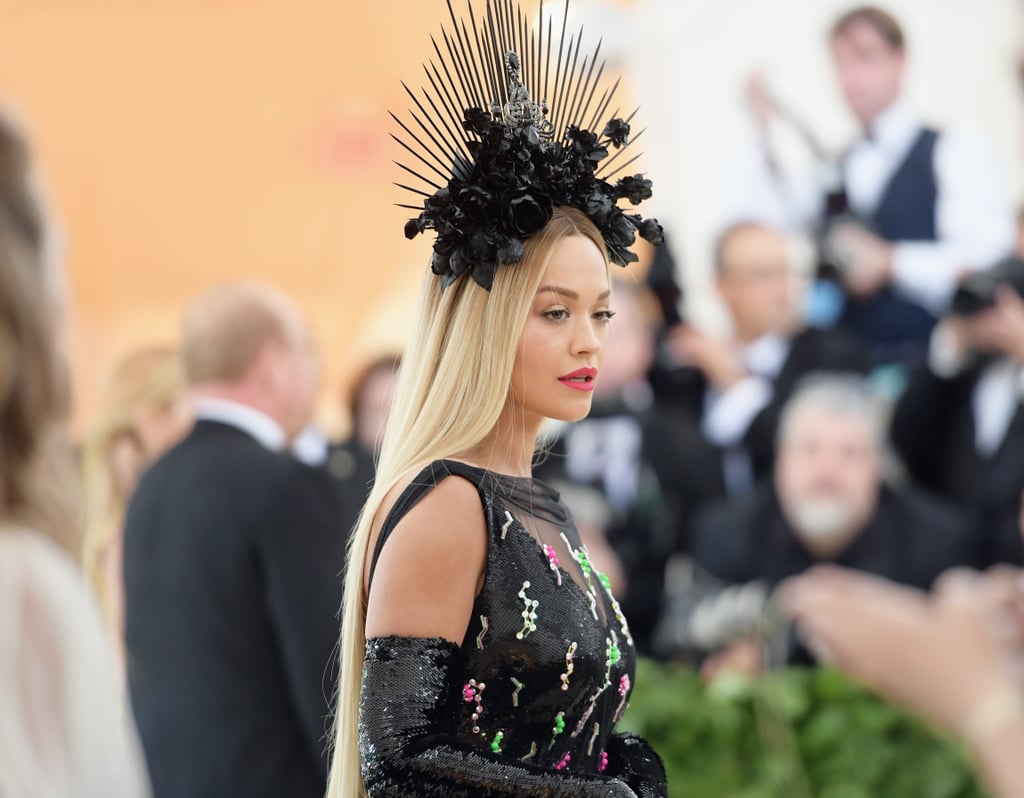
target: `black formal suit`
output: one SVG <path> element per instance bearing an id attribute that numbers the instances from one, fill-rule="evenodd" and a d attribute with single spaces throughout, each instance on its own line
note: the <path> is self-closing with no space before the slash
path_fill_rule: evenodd
<path id="1" fill-rule="evenodd" d="M 725 467 L 730 453 L 706 438 L 701 427 L 709 385 L 701 373 L 694 370 L 656 370 L 651 375 L 657 398 L 646 428 L 645 448 L 663 491 L 676 505 L 675 514 L 682 524 L 678 547 L 685 549 L 688 525 L 694 513 L 708 501 L 726 495 Z M 791 339 L 789 351 L 778 373 L 772 380 L 773 395 L 771 401 L 752 420 L 739 447 L 748 461 L 754 482 L 767 477 L 773 469 L 777 428 L 784 405 L 806 377 L 818 373 L 866 373 L 869 363 L 867 355 L 852 339 L 837 331 L 806 328 Z"/>
<path id="2" fill-rule="evenodd" d="M 157 798 L 298 797 L 320 798 L 325 791 L 328 763 L 325 753 L 328 705 L 336 670 L 333 652 L 338 639 L 345 537 L 337 494 L 325 472 L 304 466 L 286 455 L 269 451 L 248 434 L 228 424 L 200 420 L 184 441 L 161 458 L 143 477 L 129 506 L 125 534 L 126 632 L 130 694 Z"/>
<path id="3" fill-rule="evenodd" d="M 1019 401 L 1003 439 L 991 455 L 981 455 L 976 448 L 973 396 L 983 371 L 977 367 L 951 379 L 941 378 L 928 369 L 922 368 L 915 372 L 908 387 L 896 407 L 891 426 L 892 443 L 914 480 L 932 490 L 970 508 L 979 516 L 978 526 L 987 547 L 983 565 L 998 562 L 1024 563 L 1024 551 L 1017 519 L 1024 487 L 1024 404 Z"/>

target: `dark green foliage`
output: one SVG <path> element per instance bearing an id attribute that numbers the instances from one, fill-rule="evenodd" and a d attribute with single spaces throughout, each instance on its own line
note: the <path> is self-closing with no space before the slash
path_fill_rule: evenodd
<path id="1" fill-rule="evenodd" d="M 664 758 L 672 798 L 984 798 L 985 793 L 974 776 L 969 757 L 962 748 L 909 713 L 891 705 L 831 669 L 789 669 L 751 680 L 729 675 L 708 686 L 692 668 L 641 661 L 629 710 L 619 727 L 642 734 Z"/>

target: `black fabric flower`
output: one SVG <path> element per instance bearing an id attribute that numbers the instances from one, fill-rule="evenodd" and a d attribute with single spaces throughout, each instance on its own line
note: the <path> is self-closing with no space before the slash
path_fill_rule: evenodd
<path id="1" fill-rule="evenodd" d="M 486 131 L 488 126 L 492 121 L 490 114 L 477 106 L 466 110 L 463 122 L 463 126 L 466 131 L 477 135 L 481 135 Z"/>
<path id="2" fill-rule="evenodd" d="M 476 106 L 465 111 L 463 126 L 471 138 L 467 143 L 471 159 L 460 157 L 453 162 L 450 183 L 424 199 L 422 213 L 405 223 L 404 234 L 410 239 L 430 228 L 436 232 L 431 269 L 440 276 L 443 289 L 467 273 L 483 288 L 490 290 L 498 264 L 515 265 L 523 259 L 523 242 L 546 226 L 556 206 L 572 206 L 586 213 L 602 234 L 610 261 L 623 266 L 638 259 L 630 249 L 638 233 L 651 243 L 659 243 L 663 235 L 658 222 L 623 212 L 616 203 L 622 198 L 635 205 L 652 196 L 652 183 L 641 175 L 627 176 L 612 184 L 594 174 L 608 154 L 607 143 L 619 148 L 628 141 L 629 125 L 619 118 L 607 123 L 600 138 L 592 131 L 569 125 L 561 139 L 552 139 L 550 130 L 542 135 L 536 126 L 514 127 L 501 118 L 500 109 L 489 112 Z"/>
<path id="3" fill-rule="evenodd" d="M 602 134 L 603 137 L 608 139 L 613 146 L 620 148 L 628 142 L 630 132 L 630 128 L 629 124 L 620 118 L 615 118 L 608 122 Z"/>
<path id="4" fill-rule="evenodd" d="M 619 180 L 615 187 L 616 195 L 622 198 L 627 198 L 632 205 L 638 205 L 643 201 L 650 198 L 653 194 L 652 190 L 653 184 L 650 180 L 644 179 L 643 175 L 639 174 L 638 175 L 625 177 Z"/>
<path id="5" fill-rule="evenodd" d="M 405 225 L 404 232 L 407 239 L 413 239 L 420 233 L 424 232 L 424 221 L 422 216 L 407 221 Z"/>
<path id="6" fill-rule="evenodd" d="M 662 227 L 656 219 L 647 218 L 649 219 L 641 219 L 638 225 L 638 231 L 642 238 L 656 246 L 661 246 L 664 242 L 664 232 Z"/>
<path id="7" fill-rule="evenodd" d="M 596 163 L 608 157 L 608 150 L 599 141 L 597 135 L 590 131 L 581 129 L 575 126 L 570 126 L 566 132 L 566 138 L 571 142 L 573 150 L 577 156 L 589 161 Z"/>
<path id="8" fill-rule="evenodd" d="M 518 238 L 527 238 L 542 229 L 550 219 L 552 214 L 552 203 L 548 196 L 530 187 L 511 190 L 501 199 L 502 219 L 504 232 Z"/>

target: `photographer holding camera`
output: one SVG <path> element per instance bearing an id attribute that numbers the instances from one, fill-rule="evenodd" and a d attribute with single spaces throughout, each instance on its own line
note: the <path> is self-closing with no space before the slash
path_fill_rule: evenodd
<path id="1" fill-rule="evenodd" d="M 760 130 L 756 144 L 735 160 L 730 185 L 736 186 L 735 196 L 726 197 L 725 221 L 754 216 L 816 234 L 826 262 L 830 263 L 838 290 L 837 307 L 816 322 L 837 322 L 866 344 L 876 364 L 911 363 L 921 358 L 936 319 L 946 312 L 957 282 L 963 274 L 988 265 L 1011 250 L 1013 242 L 1013 212 L 1001 162 L 985 139 L 965 129 L 938 131 L 922 124 L 902 97 L 907 61 L 904 32 L 890 13 L 868 5 L 846 13 L 831 28 L 829 44 L 843 98 L 862 132 L 837 160 L 827 156 L 805 124 L 772 96 L 758 75 L 751 79 L 747 99 Z M 771 124 L 775 119 L 791 125 L 814 152 L 821 176 L 787 174 L 778 164 L 770 143 Z"/>
<path id="2" fill-rule="evenodd" d="M 896 406 L 891 429 L 892 442 L 914 480 L 971 509 L 979 515 L 979 528 L 989 530 L 987 561 L 1024 563 L 1024 549 L 1016 529 L 1024 478 L 1024 260 L 1012 257 L 966 279 L 954 296 L 951 310 L 932 333 L 926 365 L 913 374 L 908 389 Z"/>

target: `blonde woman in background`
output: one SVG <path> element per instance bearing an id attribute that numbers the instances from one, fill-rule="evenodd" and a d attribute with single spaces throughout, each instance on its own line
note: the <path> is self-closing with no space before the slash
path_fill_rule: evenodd
<path id="1" fill-rule="evenodd" d="M 82 469 L 86 506 L 86 523 L 83 550 L 83 562 L 120 649 L 123 637 L 124 595 L 122 570 L 123 526 L 125 509 L 139 477 L 156 458 L 183 437 L 192 423 L 192 404 L 187 392 L 182 358 L 178 350 L 169 346 L 148 346 L 126 356 L 116 366 L 106 387 L 98 419 L 86 438 L 82 449 Z"/>
<path id="2" fill-rule="evenodd" d="M 129 725 L 114 675 L 113 657 L 98 608 L 76 563 L 80 549 L 74 500 L 76 490 L 65 431 L 68 392 L 66 363 L 54 342 L 60 339 L 61 271 L 52 249 L 53 238 L 37 194 L 28 149 L 16 130 L 0 115 L 0 464 L 0 668 L 0 795 L 11 798 L 136 798 L 150 795 L 136 738 Z"/>

